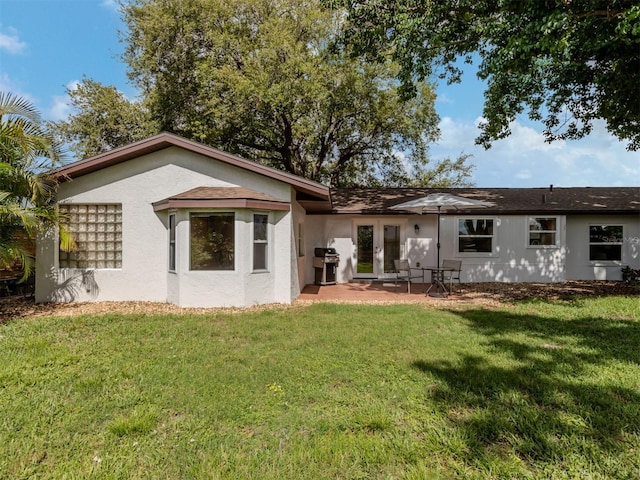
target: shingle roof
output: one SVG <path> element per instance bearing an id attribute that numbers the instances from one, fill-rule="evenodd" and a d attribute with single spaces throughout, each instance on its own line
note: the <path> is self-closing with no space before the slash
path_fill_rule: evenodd
<path id="1" fill-rule="evenodd" d="M 173 208 L 203 208 L 207 207 L 226 208 L 262 208 L 272 210 L 289 210 L 290 206 L 289 202 L 278 199 L 269 195 L 242 187 L 197 187 L 187 191 L 153 203 L 154 210 L 157 211 Z"/>
<path id="2" fill-rule="evenodd" d="M 290 184 L 305 200 L 311 203 L 315 202 L 323 205 L 327 203 L 329 190 L 325 185 L 239 157 L 203 144 L 167 132 L 163 132 L 157 135 L 129 144 L 89 158 L 73 162 L 54 170 L 54 175 L 61 181 L 65 181 L 131 160 L 135 158 L 171 147 L 178 147 L 240 168 L 255 173 Z"/>
<path id="3" fill-rule="evenodd" d="M 493 203 L 494 206 L 481 209 L 484 214 L 526 214 L 530 213 L 579 214 L 605 213 L 610 214 L 640 214 L 640 187 L 577 187 L 569 188 L 547 187 L 545 188 L 403 188 L 393 189 L 359 188 L 331 189 L 332 213 L 341 214 L 388 214 L 397 215 L 403 211 L 393 210 L 389 207 L 437 192 L 443 192 Z M 477 214 L 481 210 L 476 209 L 467 211 L 461 209 L 455 212 Z"/>
<path id="4" fill-rule="evenodd" d="M 282 201 L 272 196 L 243 187 L 197 187 L 168 198 L 171 200 L 184 199 L 196 200 L 197 199 L 204 200 L 227 199 L 246 199 L 272 201 L 277 202 Z"/>

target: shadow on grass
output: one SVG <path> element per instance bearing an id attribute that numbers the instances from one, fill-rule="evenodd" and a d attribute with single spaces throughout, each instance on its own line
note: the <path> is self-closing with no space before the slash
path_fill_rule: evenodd
<path id="1" fill-rule="evenodd" d="M 434 362 L 422 359 L 413 362 L 413 367 L 432 376 L 438 385 L 430 390 L 430 398 L 448 419 L 454 436 L 463 440 L 458 453 L 470 463 L 489 456 L 515 455 L 526 463 L 545 464 L 560 462 L 566 464 L 568 458 L 579 459 L 585 470 L 592 467 L 607 475 L 631 477 L 640 470 L 640 461 L 633 453 L 640 445 L 640 392 L 637 381 L 640 370 L 640 322 L 619 319 L 585 318 L 578 320 L 549 319 L 531 315 L 516 315 L 500 311 L 472 310 L 456 313 L 468 321 L 471 330 L 480 335 L 482 349 L 462 354 L 456 362 Z"/>

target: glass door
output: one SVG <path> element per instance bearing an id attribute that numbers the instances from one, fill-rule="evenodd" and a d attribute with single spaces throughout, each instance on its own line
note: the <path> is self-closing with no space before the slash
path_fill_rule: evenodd
<path id="1" fill-rule="evenodd" d="M 355 240 L 356 257 L 354 278 L 378 278 L 393 277 L 394 269 L 394 260 L 402 258 L 402 224 L 380 220 L 372 221 L 356 221 L 355 228 Z"/>
<path id="2" fill-rule="evenodd" d="M 377 249 L 374 245 L 375 224 L 361 224 L 356 226 L 356 265 L 355 276 L 362 278 L 371 278 L 376 277 Z"/>

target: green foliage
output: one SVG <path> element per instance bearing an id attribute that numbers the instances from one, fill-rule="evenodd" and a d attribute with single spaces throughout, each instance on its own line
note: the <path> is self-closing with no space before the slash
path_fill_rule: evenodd
<path id="1" fill-rule="evenodd" d="M 76 111 L 68 120 L 54 124 L 56 131 L 82 157 L 120 146 L 158 131 L 170 131 L 307 178 L 339 186 L 371 185 L 402 186 L 413 184 L 430 187 L 429 179 L 448 184 L 466 183 L 472 166 L 466 165 L 467 156 L 434 165 L 428 158 L 428 144 L 439 136 L 432 85 L 417 83 L 413 98 L 402 98 L 395 78 L 399 68 L 394 62 L 370 63 L 352 57 L 346 49 L 336 49 L 334 40 L 342 34 L 344 14 L 321 7 L 319 0 L 211 0 L 131 0 L 122 4 L 123 17 L 128 29 L 123 37 L 127 45 L 124 57 L 129 66 L 129 76 L 142 92 L 141 102 L 129 102 L 112 87 L 106 87 L 93 80 L 84 79 L 77 89 L 68 91 Z"/>
<path id="2" fill-rule="evenodd" d="M 384 60 L 389 55 L 401 64 L 400 78 L 406 95 L 414 94 L 416 80 L 437 75 L 451 82 L 460 82 L 461 70 L 455 64 L 461 56 L 470 63 L 474 52 L 481 57 L 478 76 L 489 83 L 485 92 L 484 123 L 477 142 L 488 148 L 491 142 L 509 135 L 509 123 L 526 109 L 530 118 L 544 123 L 546 140 L 581 138 L 591 132 L 593 119 L 605 119 L 610 132 L 622 140 L 629 140 L 629 150 L 640 149 L 640 103 L 637 98 L 640 81 L 640 9 L 634 0 L 605 0 L 544 2 L 535 0 L 479 2 L 475 0 L 415 2 L 411 0 L 388 1 L 370 0 L 343 0 L 329 3 L 348 6 L 350 20 L 346 36 L 358 51 L 378 60 Z"/>
<path id="3" fill-rule="evenodd" d="M 157 127 L 142 102 L 130 101 L 113 86 L 104 86 L 100 82 L 87 78 L 83 78 L 82 82 L 74 88 L 67 88 L 67 94 L 75 111 L 65 120 L 48 124 L 60 141 L 68 144 L 70 149 L 80 158 L 85 158 L 99 154 L 116 147 L 128 144 L 158 133 Z"/>
<path id="4" fill-rule="evenodd" d="M 629 266 L 621 267 L 622 280 L 627 283 L 640 283 L 640 269 L 634 269 Z"/>
<path id="5" fill-rule="evenodd" d="M 640 473 L 640 351 L 640 318 L 636 298 L 611 297 L 549 302 L 534 300 L 497 309 L 462 306 L 449 310 L 428 305 L 369 305 L 319 304 L 238 312 L 212 311 L 197 315 L 147 315 L 141 314 L 17 319 L 0 325 L 0 409 L 0 478 L 250 478 L 305 479 L 334 478 L 401 479 L 448 478 L 493 479 L 516 478 L 638 478 Z"/>
<path id="6" fill-rule="evenodd" d="M 43 126 L 38 112 L 27 100 L 11 94 L 0 92 L 0 269 L 21 269 L 25 280 L 33 270 L 33 260 L 32 245 L 37 233 L 56 224 L 57 214 L 54 203 L 55 199 L 56 180 L 49 174 L 51 169 L 61 158 L 61 149 L 52 136 Z M 70 248 L 71 243 L 63 231 L 64 247 Z"/>

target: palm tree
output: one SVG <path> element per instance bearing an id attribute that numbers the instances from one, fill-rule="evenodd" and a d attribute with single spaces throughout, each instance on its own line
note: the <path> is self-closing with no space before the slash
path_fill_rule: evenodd
<path id="1" fill-rule="evenodd" d="M 56 180 L 51 174 L 51 169 L 59 163 L 61 158 L 61 147 L 43 127 L 39 113 L 30 102 L 13 94 L 0 92 L 0 269 L 10 269 L 21 268 L 24 280 L 32 273 L 34 262 L 32 247 L 36 234 L 58 224 L 59 220 L 55 204 Z M 72 246 L 72 241 L 63 229 L 61 233 L 62 245 L 66 250 Z"/>

